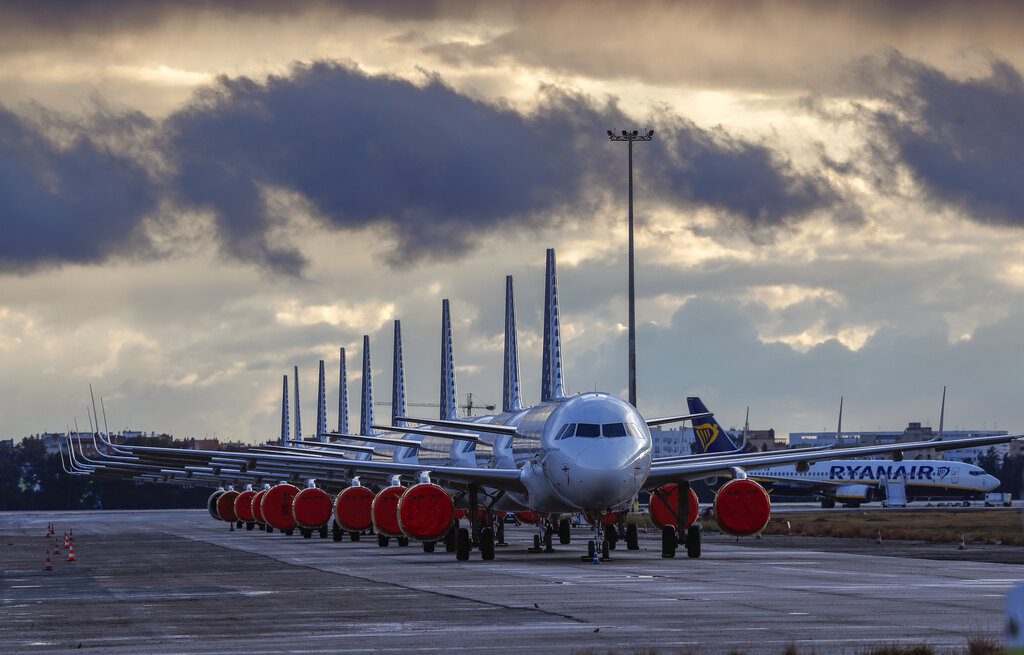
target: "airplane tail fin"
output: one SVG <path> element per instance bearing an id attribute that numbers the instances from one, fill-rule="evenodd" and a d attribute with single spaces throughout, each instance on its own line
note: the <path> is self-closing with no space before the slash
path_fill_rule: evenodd
<path id="1" fill-rule="evenodd" d="M 720 453 L 737 451 L 737 447 L 713 415 L 694 422 L 694 429 L 700 453 Z M 705 413 L 709 412 L 702 400 L 698 397 L 687 397 L 688 410 L 692 414 Z"/>
<path id="2" fill-rule="evenodd" d="M 503 397 L 502 408 L 503 412 L 517 411 L 522 409 L 522 403 L 520 394 L 519 369 L 513 279 L 510 274 L 506 279 L 504 352 L 503 373 Z"/>
<path id="3" fill-rule="evenodd" d="M 457 398 L 451 322 L 449 300 L 443 298 L 442 306 L 441 372 L 440 389 L 440 419 L 445 420 L 459 420 Z"/>
<path id="4" fill-rule="evenodd" d="M 286 445 L 290 443 L 290 422 L 289 411 L 288 388 L 288 379 L 287 375 L 283 375 L 283 385 L 281 422 L 280 445 Z"/>
<path id="5" fill-rule="evenodd" d="M 349 434 L 349 410 L 347 388 L 346 359 L 345 350 L 342 346 L 340 349 L 340 365 L 339 388 L 338 423 L 338 432 L 344 434 Z"/>
<path id="6" fill-rule="evenodd" d="M 557 282 L 555 252 L 554 248 L 549 248 L 546 253 L 544 326 L 541 401 L 548 401 L 565 397 L 562 369 L 560 332 L 557 292 Z"/>
<path id="7" fill-rule="evenodd" d="M 318 387 L 317 422 L 317 432 L 316 436 L 319 441 L 327 441 L 327 410 L 326 397 L 325 364 L 324 360 L 319 360 Z"/>
<path id="8" fill-rule="evenodd" d="M 393 373 L 392 390 L 392 410 L 391 425 L 404 426 L 404 422 L 398 420 L 397 417 L 406 416 L 406 396 L 401 328 L 400 320 L 396 319 L 394 323 Z"/>
<path id="9" fill-rule="evenodd" d="M 373 396 L 370 351 L 369 335 L 363 335 L 362 391 L 361 389 L 360 434 L 368 436 L 375 435 L 375 430 L 370 426 L 374 423 L 373 414 Z"/>
<path id="10" fill-rule="evenodd" d="M 298 370 L 297 365 L 294 368 L 294 436 L 296 440 L 301 440 L 301 421 L 300 408 L 299 385 Z"/>

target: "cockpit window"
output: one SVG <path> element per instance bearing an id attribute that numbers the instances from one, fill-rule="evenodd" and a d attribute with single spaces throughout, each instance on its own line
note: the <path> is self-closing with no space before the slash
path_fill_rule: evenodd
<path id="1" fill-rule="evenodd" d="M 626 437 L 626 429 L 624 424 L 620 423 L 611 423 L 609 424 L 603 424 L 602 427 L 603 436 L 611 438 L 618 437 Z"/>
<path id="2" fill-rule="evenodd" d="M 576 427 L 575 436 L 580 437 L 595 438 L 601 436 L 601 426 L 598 424 L 578 423 Z"/>
<path id="3" fill-rule="evenodd" d="M 575 428 L 576 424 L 572 423 L 567 423 L 569 424 L 564 425 L 558 434 L 555 439 L 557 440 L 564 439 L 573 435 Z"/>
<path id="4" fill-rule="evenodd" d="M 986 474 L 986 472 L 982 470 L 980 471 L 971 470 L 969 473 L 972 476 L 981 476 Z"/>
<path id="5" fill-rule="evenodd" d="M 643 438 L 644 436 L 643 432 L 640 427 L 633 423 L 626 423 L 626 428 L 630 435 L 635 438 Z"/>

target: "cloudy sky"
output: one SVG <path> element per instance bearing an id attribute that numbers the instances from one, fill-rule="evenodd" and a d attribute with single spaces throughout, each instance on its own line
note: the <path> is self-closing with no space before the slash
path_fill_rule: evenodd
<path id="1" fill-rule="evenodd" d="M 833 428 L 839 396 L 846 396 L 845 427 L 898 429 L 913 419 L 937 425 L 941 388 L 950 385 L 946 425 L 1024 430 L 1024 39 L 1024 6 L 1010 2 L 411 2 L 192 2 L 82 2 L 4 3 L 0 17 L 0 438 L 85 425 L 89 381 L 105 401 L 111 426 L 257 441 L 277 433 L 281 375 L 300 366 L 306 426 L 314 425 L 316 362 L 326 359 L 334 412 L 338 346 L 349 350 L 350 388 L 358 389 L 361 334 L 371 334 L 377 398 L 390 398 L 391 321 L 402 318 L 410 400 L 436 402 L 440 299 L 452 299 L 460 393 L 499 402 L 504 275 L 516 276 L 524 398 L 538 397 L 544 249 L 557 247 L 568 389 L 626 392 L 625 151 L 606 138 L 606 129 L 655 128 L 656 141 L 636 146 L 639 407 L 647 416 L 679 412 L 687 395 L 701 395 L 728 425 L 740 424 L 748 404 L 753 425 L 782 432 Z"/>

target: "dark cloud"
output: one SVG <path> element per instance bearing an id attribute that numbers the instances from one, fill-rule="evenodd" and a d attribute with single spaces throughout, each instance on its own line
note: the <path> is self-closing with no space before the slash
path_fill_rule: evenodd
<path id="1" fill-rule="evenodd" d="M 155 208 L 157 190 L 150 176 L 137 159 L 116 153 L 79 129 L 66 125 L 58 130 L 71 140 L 65 145 L 59 145 L 43 134 L 41 128 L 0 107 L 0 233 L 0 270 L 23 271 L 51 264 L 100 262 L 115 252 L 143 248 L 146 240 L 139 235 L 139 221 Z M 92 125 L 102 137 L 109 137 L 111 128 L 109 115 L 93 121 Z M 138 115 L 121 115 L 119 129 L 130 128 L 141 120 Z"/>
<path id="2" fill-rule="evenodd" d="M 224 78 L 199 93 L 191 104 L 157 124 L 136 113 L 118 113 L 99 106 L 90 117 L 78 120 L 36 108 L 33 124 L 7 111 L 0 115 L 0 190 L 7 205 L 3 218 L 9 235 L 2 254 L 10 269 L 43 263 L 97 261 L 117 251 L 149 250 L 140 225 L 160 199 L 179 209 L 211 212 L 220 248 L 227 256 L 288 274 L 300 274 L 306 260 L 280 230 L 294 206 L 274 200 L 280 190 L 300 199 L 331 229 L 385 228 L 395 239 L 389 259 L 396 265 L 460 255 L 496 230 L 546 228 L 555 220 L 597 221 L 605 202 L 624 193 L 624 144 L 609 144 L 605 130 L 635 124 L 614 104 L 553 88 L 543 90 L 536 108 L 527 113 L 459 93 L 434 76 L 420 84 L 320 62 L 259 82 L 246 78 Z M 768 146 L 734 139 L 721 130 L 705 130 L 678 116 L 667 114 L 649 119 L 658 132 L 655 141 L 637 146 L 637 181 L 647 201 L 668 205 L 709 207 L 753 230 L 765 231 L 841 202 L 823 178 L 800 173 Z M 70 145 L 60 147 L 44 133 Z"/>
<path id="3" fill-rule="evenodd" d="M 1024 83 L 1018 70 L 1006 62 L 993 60 L 990 73 L 984 77 L 959 80 L 917 61 L 893 53 L 883 59 L 870 60 L 859 69 L 861 81 L 872 91 L 889 101 L 890 108 L 872 113 L 873 122 L 889 146 L 896 161 L 906 166 L 934 200 L 963 208 L 972 217 L 980 222 L 1020 226 L 1024 224 L 1024 156 L 1024 121 Z"/>
<path id="4" fill-rule="evenodd" d="M 262 188 L 282 188 L 302 194 L 334 228 L 387 225 L 398 238 L 395 262 L 462 253 L 479 237 L 505 225 L 529 228 L 550 223 L 555 215 L 592 213 L 603 194 L 590 195 L 594 187 L 621 188 L 623 154 L 607 142 L 604 130 L 633 123 L 612 103 L 601 105 L 582 95 L 547 89 L 536 109 L 528 114 L 461 95 L 435 77 L 420 86 L 392 77 L 367 75 L 350 68 L 320 62 L 259 83 L 246 79 L 223 79 L 189 107 L 168 118 L 168 151 L 177 173 L 174 187 L 182 202 L 210 209 L 216 213 L 223 245 L 230 254 L 296 273 L 302 266 L 299 254 L 267 239 L 274 218 L 261 198 Z M 799 174 L 768 147 L 732 139 L 720 131 L 707 131 L 671 114 L 653 120 L 660 134 L 654 143 L 640 146 L 645 163 L 642 184 L 662 202 L 712 206 L 757 228 L 771 227 L 839 201 L 824 180 Z"/>

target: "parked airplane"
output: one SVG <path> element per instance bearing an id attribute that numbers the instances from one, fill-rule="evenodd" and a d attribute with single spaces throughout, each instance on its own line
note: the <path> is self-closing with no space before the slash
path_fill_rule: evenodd
<path id="1" fill-rule="evenodd" d="M 957 461 L 929 460 L 897 461 L 893 460 L 868 459 L 864 460 L 827 460 L 814 463 L 802 470 L 796 465 L 789 465 L 747 469 L 747 477 L 758 481 L 770 483 L 773 492 L 792 494 L 808 493 L 821 499 L 822 507 L 831 508 L 838 502 L 850 507 L 857 507 L 861 503 L 883 498 L 888 482 L 905 483 L 908 498 L 939 494 L 971 496 L 991 491 L 999 487 L 1000 481 L 977 466 Z M 736 448 L 728 434 L 713 417 L 709 416 L 693 429 L 703 452 L 731 451 Z M 687 398 L 691 413 L 709 412 L 700 398 Z"/>
<path id="2" fill-rule="evenodd" d="M 728 533 L 743 536 L 760 532 L 770 519 L 770 498 L 762 486 L 747 476 L 747 471 L 794 463 L 800 471 L 819 461 L 856 458 L 878 454 L 896 454 L 925 449 L 945 450 L 1007 442 L 1024 434 L 835 449 L 810 449 L 765 453 L 711 452 L 698 458 L 667 461 L 653 459 L 650 427 L 710 417 L 702 412 L 646 419 L 631 405 L 613 394 L 594 392 L 568 395 L 564 388 L 554 251 L 548 250 L 545 281 L 544 344 L 540 403 L 526 409 L 509 400 L 518 398 L 518 357 L 510 357 L 506 348 L 503 413 L 465 421 L 456 414 L 450 334 L 442 330 L 442 410 L 448 414 L 437 420 L 396 415 L 387 429 L 400 437 L 374 435 L 370 420 L 368 339 L 364 339 L 364 391 L 361 435 L 331 435 L 347 441 L 366 441 L 347 445 L 300 442 L 301 446 L 253 448 L 242 452 L 193 451 L 121 445 L 98 461 L 87 464 L 92 472 L 157 473 L 176 479 L 195 475 L 220 482 L 231 480 L 253 484 L 285 480 L 265 491 L 260 508 L 269 524 L 274 513 L 299 522 L 293 509 L 302 494 L 322 498 L 330 490 L 339 490 L 333 500 L 335 521 L 369 515 L 377 531 L 431 544 L 453 533 L 457 559 L 465 560 L 476 545 L 483 559 L 494 559 L 495 533 L 481 518 L 503 510 L 532 512 L 540 516 L 537 541 L 549 544 L 559 514 L 581 512 L 594 518 L 595 536 L 588 544 L 588 559 L 607 558 L 610 545 L 606 517 L 621 515 L 640 490 L 653 491 L 652 516 L 662 528 L 662 556 L 673 557 L 682 543 L 690 557 L 699 557 L 701 548 L 696 496 L 690 488 L 690 481 L 716 477 L 731 478 L 718 489 L 713 505 L 718 523 Z M 408 435 L 445 439 L 451 446 L 447 459 L 431 461 L 402 451 L 414 443 Z M 455 505 L 467 508 L 470 528 L 456 528 Z M 221 518 L 238 516 L 224 499 L 231 489 L 216 501 Z M 382 438 L 397 452 L 386 460 L 372 444 Z M 308 489 L 300 491 L 290 483 L 307 480 Z M 491 453 L 477 455 L 476 446 L 489 446 Z M 376 491 L 363 487 L 363 481 L 376 485 Z"/>

